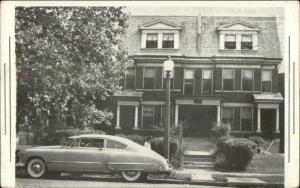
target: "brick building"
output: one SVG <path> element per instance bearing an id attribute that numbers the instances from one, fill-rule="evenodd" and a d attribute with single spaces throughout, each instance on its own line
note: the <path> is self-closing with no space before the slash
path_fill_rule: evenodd
<path id="1" fill-rule="evenodd" d="M 177 125 L 182 122 L 185 127 L 185 135 L 198 135 L 207 136 L 213 124 L 221 122 L 231 125 L 231 132 L 238 134 L 253 134 L 259 133 L 265 136 L 273 135 L 280 132 L 279 125 L 279 104 L 283 102 L 283 98 L 278 89 L 278 66 L 281 62 L 280 49 L 277 31 L 276 19 L 272 17 L 233 17 L 211 16 L 130 16 L 128 32 L 124 42 L 134 63 L 127 67 L 124 79 L 119 81 L 123 88 L 116 98 L 115 129 L 121 132 L 158 132 L 164 129 L 165 83 L 163 63 L 169 55 L 175 64 L 171 79 L 171 125 Z"/>

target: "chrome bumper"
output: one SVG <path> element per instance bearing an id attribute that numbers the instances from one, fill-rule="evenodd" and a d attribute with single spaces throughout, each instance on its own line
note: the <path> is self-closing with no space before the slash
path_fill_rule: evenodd
<path id="1" fill-rule="evenodd" d="M 17 162 L 15 166 L 18 168 L 26 167 L 25 166 L 25 164 L 21 162 Z"/>

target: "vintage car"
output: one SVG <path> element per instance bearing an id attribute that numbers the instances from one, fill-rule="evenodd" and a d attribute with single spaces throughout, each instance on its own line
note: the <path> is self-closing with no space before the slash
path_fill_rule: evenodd
<path id="1" fill-rule="evenodd" d="M 92 134 L 88 135 L 73 136 L 68 138 L 64 144 L 56 146 L 42 146 L 25 149 L 18 152 L 19 161 L 16 165 L 25 168 L 29 176 L 33 178 L 40 178 L 47 174 L 52 174 L 64 172 L 73 173 L 120 173 L 124 180 L 129 181 L 135 181 L 145 179 L 149 173 L 169 173 L 172 171 L 172 167 L 168 164 L 167 160 L 157 153 L 128 139 L 111 135 Z"/>

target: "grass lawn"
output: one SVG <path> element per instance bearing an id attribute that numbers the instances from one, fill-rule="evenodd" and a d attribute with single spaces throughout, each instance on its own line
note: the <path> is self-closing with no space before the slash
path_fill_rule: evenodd
<path id="1" fill-rule="evenodd" d="M 246 173 L 253 173 L 272 174 L 283 174 L 284 172 L 284 155 L 282 154 L 256 154 L 251 162 L 248 167 Z"/>

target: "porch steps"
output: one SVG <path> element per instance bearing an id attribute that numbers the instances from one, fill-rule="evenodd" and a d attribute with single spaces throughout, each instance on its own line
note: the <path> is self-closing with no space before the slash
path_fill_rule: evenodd
<path id="1" fill-rule="evenodd" d="M 214 164 L 214 156 L 207 152 L 206 152 L 188 151 L 184 153 L 183 166 L 183 168 L 190 169 L 204 169 L 213 168 Z"/>

